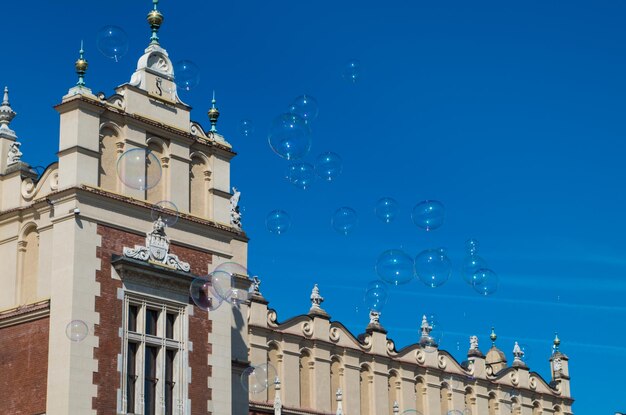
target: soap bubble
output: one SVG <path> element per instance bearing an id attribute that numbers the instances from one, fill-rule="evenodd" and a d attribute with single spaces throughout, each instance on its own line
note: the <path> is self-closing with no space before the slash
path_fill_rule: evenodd
<path id="1" fill-rule="evenodd" d="M 355 59 L 351 59 L 345 64 L 342 75 L 344 79 L 348 80 L 352 83 L 356 83 L 360 79 L 361 75 L 361 66 L 360 61 Z"/>
<path id="2" fill-rule="evenodd" d="M 118 177 L 124 185 L 130 188 L 140 190 L 147 190 L 157 185 L 161 179 L 162 171 L 160 161 L 155 154 L 146 149 L 140 148 L 136 148 L 125 151 L 120 157 L 117 162 L 117 171 Z"/>
<path id="3" fill-rule="evenodd" d="M 333 152 L 324 152 L 317 157 L 315 167 L 315 171 L 320 178 L 324 180 L 329 182 L 334 180 L 341 174 L 342 170 L 342 161 L 341 157 L 337 154 Z"/>
<path id="4" fill-rule="evenodd" d="M 479 270 L 472 276 L 473 286 L 474 290 L 480 294 L 487 296 L 492 294 L 496 292 L 499 284 L 498 275 L 490 269 L 484 268 Z"/>
<path id="5" fill-rule="evenodd" d="M 216 270 L 209 274 L 211 282 L 211 286 L 214 293 L 217 297 L 223 300 L 230 301 L 232 294 L 232 290 L 234 287 L 234 274 L 229 273 L 225 271 Z"/>
<path id="6" fill-rule="evenodd" d="M 376 265 L 376 272 L 385 282 L 396 285 L 405 284 L 411 281 L 414 276 L 414 262 L 412 258 L 402 250 L 393 249 L 385 251 L 379 255 Z"/>
<path id="7" fill-rule="evenodd" d="M 282 210 L 273 210 L 267 215 L 266 220 L 266 227 L 270 233 L 274 233 L 280 235 L 284 233 L 289 229 L 291 224 L 291 220 L 289 214 Z"/>
<path id="8" fill-rule="evenodd" d="M 477 271 L 484 268 L 487 268 L 487 264 L 482 258 L 477 255 L 478 247 L 478 241 L 474 239 L 471 239 L 466 242 L 466 249 L 467 255 L 463 261 L 461 269 L 461 273 L 464 281 L 473 286 L 478 282 L 474 279 L 477 275 Z"/>
<path id="9" fill-rule="evenodd" d="M 443 248 L 431 249 L 425 250 L 418 254 L 415 259 L 415 272 L 419 279 L 426 285 L 433 288 L 441 286 L 449 279 L 451 272 L 451 263 Z"/>
<path id="10" fill-rule="evenodd" d="M 247 137 L 251 135 L 254 131 L 254 129 L 252 121 L 248 119 L 244 119 L 240 121 L 239 126 L 239 132 L 242 136 Z"/>
<path id="11" fill-rule="evenodd" d="M 254 291 L 254 285 L 250 285 L 249 289 L 235 288 L 231 289 L 231 295 L 226 300 L 236 306 L 245 302 L 249 299 Z"/>
<path id="12" fill-rule="evenodd" d="M 293 160 L 302 158 L 309 152 L 311 145 L 310 130 L 305 121 L 299 115 L 288 113 L 280 115 L 273 120 L 268 137 L 269 144 L 273 151 L 280 156 L 288 160 Z"/>
<path id="13" fill-rule="evenodd" d="M 242 265 L 235 262 L 225 262 L 218 265 L 213 271 L 220 271 L 225 272 L 231 275 L 237 275 L 246 277 L 248 274 L 248 270 Z"/>
<path id="14" fill-rule="evenodd" d="M 349 207 L 342 207 L 335 211 L 331 220 L 331 224 L 334 230 L 341 234 L 346 235 L 350 233 L 356 228 L 358 221 L 357 214 L 355 210 Z"/>
<path id="15" fill-rule="evenodd" d="M 376 215 L 379 219 L 385 223 L 389 223 L 394 220 L 398 212 L 399 208 L 398 203 L 392 198 L 388 197 L 384 197 L 379 199 L 376 205 L 375 210 Z"/>
<path id="16" fill-rule="evenodd" d="M 118 62 L 121 57 L 127 53 L 129 46 L 128 37 L 125 31 L 120 27 L 112 25 L 108 25 L 103 27 L 97 32 L 96 43 L 98 50 L 105 56 Z"/>
<path id="17" fill-rule="evenodd" d="M 241 383 L 244 389 L 245 390 L 255 394 L 261 393 L 274 384 L 276 377 L 276 369 L 269 363 L 262 364 L 248 367 L 242 372 L 241 379 Z"/>
<path id="18" fill-rule="evenodd" d="M 66 329 L 66 335 L 68 339 L 74 342 L 79 342 L 83 340 L 88 336 L 89 330 L 87 325 L 84 321 L 80 320 L 73 320 L 67 324 Z"/>
<path id="19" fill-rule="evenodd" d="M 224 300 L 217 296 L 212 288 L 210 278 L 206 277 L 200 277 L 193 280 L 190 286 L 190 296 L 195 305 L 201 309 L 207 311 L 212 311 L 220 307 L 223 301 Z"/>
<path id="20" fill-rule="evenodd" d="M 199 84 L 200 78 L 200 70 L 198 66 L 193 62 L 189 60 L 182 60 L 174 63 L 174 72 L 176 85 L 180 88 L 186 91 L 189 91 L 194 88 Z"/>
<path id="21" fill-rule="evenodd" d="M 442 203 L 434 200 L 427 200 L 419 203 L 413 208 L 412 215 L 412 219 L 415 225 L 427 231 L 430 231 L 438 228 L 444 223 L 444 207 Z"/>
<path id="22" fill-rule="evenodd" d="M 318 103 L 315 98 L 309 95 L 303 95 L 294 99 L 289 108 L 289 112 L 298 116 L 302 118 L 305 122 L 305 123 L 309 124 L 317 118 L 319 111 Z"/>
<path id="23" fill-rule="evenodd" d="M 297 187 L 305 190 L 310 187 L 315 178 L 315 172 L 314 168 L 310 163 L 302 162 L 296 162 L 291 164 L 287 167 L 286 176 L 287 180 L 292 184 Z"/>
<path id="24" fill-rule="evenodd" d="M 364 301 L 365 305 L 368 310 L 380 312 L 386 303 L 388 298 L 387 290 L 385 286 L 382 282 L 374 282 L 373 287 L 371 282 L 368 286 L 364 296 Z"/>
<path id="25" fill-rule="evenodd" d="M 177 206 L 171 201 L 163 200 L 155 203 L 151 210 L 151 217 L 153 222 L 157 220 L 159 216 L 166 226 L 171 227 L 175 225 L 178 221 L 179 213 Z"/>

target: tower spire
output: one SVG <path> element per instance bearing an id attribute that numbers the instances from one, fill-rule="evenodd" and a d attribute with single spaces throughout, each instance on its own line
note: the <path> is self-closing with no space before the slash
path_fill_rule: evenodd
<path id="1" fill-rule="evenodd" d="M 560 340 L 556 331 L 555 333 L 555 337 L 553 341 L 553 354 L 559 352 Z"/>
<path id="2" fill-rule="evenodd" d="M 9 101 L 9 89 L 5 85 L 2 104 L 0 106 L 0 133 L 7 135 L 14 139 L 16 138 L 15 133 L 9 127 L 10 123 L 16 115 L 16 113 L 11 107 Z"/>
<path id="3" fill-rule="evenodd" d="M 149 12 L 147 16 L 147 20 L 150 26 L 152 33 L 150 39 L 150 45 L 159 45 L 158 31 L 162 24 L 164 20 L 164 16 L 157 8 L 159 0 L 153 0 L 153 9 Z"/>
<path id="4" fill-rule="evenodd" d="M 79 59 L 75 63 L 75 68 L 78 75 L 78 80 L 76 85 L 79 87 L 84 87 L 85 85 L 84 77 L 86 73 L 88 67 L 88 63 L 84 56 L 83 42 L 81 39 L 81 47 L 79 53 Z"/>
<path id="5" fill-rule="evenodd" d="M 211 128 L 210 131 L 213 132 L 217 132 L 216 125 L 220 114 L 219 111 L 216 106 L 215 91 L 213 91 L 212 101 L 212 106 L 210 110 L 208 112 L 208 116 L 211 124 Z"/>

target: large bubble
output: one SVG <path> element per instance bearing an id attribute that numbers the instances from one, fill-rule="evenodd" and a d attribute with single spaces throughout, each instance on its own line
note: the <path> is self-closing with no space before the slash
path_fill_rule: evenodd
<path id="1" fill-rule="evenodd" d="M 366 309 L 373 311 L 380 312 L 387 302 L 388 296 L 386 286 L 382 282 L 378 281 L 374 281 L 368 285 L 364 297 L 364 301 Z"/>
<path id="2" fill-rule="evenodd" d="M 355 210 L 349 207 L 342 207 L 334 212 L 331 220 L 331 224 L 334 230 L 343 235 L 347 235 L 354 231 L 358 223 L 358 218 L 357 214 Z"/>
<path id="3" fill-rule="evenodd" d="M 195 305 L 201 309 L 207 311 L 212 311 L 218 309 L 224 300 L 217 296 L 212 288 L 210 277 L 203 277 L 201 278 L 197 278 L 193 280 L 190 286 L 190 296 Z"/>
<path id="4" fill-rule="evenodd" d="M 198 66 L 193 62 L 189 60 L 182 60 L 174 63 L 174 68 L 175 82 L 178 87 L 186 91 L 189 91 L 194 88 L 199 84 L 200 80 L 200 70 Z"/>
<path id="5" fill-rule="evenodd" d="M 361 64 L 359 60 L 354 59 L 350 59 L 344 66 L 342 74 L 343 78 L 352 83 L 356 83 L 361 77 Z"/>
<path id="6" fill-rule="evenodd" d="M 478 270 L 482 269 L 487 267 L 486 261 L 477 255 L 478 247 L 478 241 L 474 239 L 471 239 L 466 242 L 466 252 L 467 254 L 463 261 L 461 269 L 461 274 L 465 282 L 471 285 L 475 285 L 477 281 L 475 279 Z"/>
<path id="7" fill-rule="evenodd" d="M 492 294 L 496 292 L 499 286 L 499 282 L 498 275 L 491 269 L 484 268 L 476 271 L 472 278 L 474 282 L 473 286 L 474 290 L 480 294 L 487 296 Z"/>
<path id="8" fill-rule="evenodd" d="M 442 248 L 425 250 L 418 254 L 415 259 L 415 272 L 419 279 L 421 281 L 426 285 L 433 288 L 439 287 L 449 280 L 451 272 L 451 262 L 447 256 L 445 250 Z"/>
<path id="9" fill-rule="evenodd" d="M 96 44 L 99 51 L 105 56 L 118 62 L 120 58 L 127 53 L 129 46 L 128 37 L 125 31 L 120 27 L 113 25 L 108 25 L 103 27 L 98 31 L 96 39 Z"/>
<path id="10" fill-rule="evenodd" d="M 257 394 L 263 392 L 274 384 L 276 377 L 276 369 L 269 363 L 262 364 L 247 367 L 242 373 L 241 378 L 241 382 L 243 389 L 253 394 Z"/>
<path id="11" fill-rule="evenodd" d="M 411 281 L 414 276 L 414 262 L 412 258 L 402 250 L 394 249 L 386 251 L 379 255 L 376 265 L 376 272 L 385 282 L 396 285 L 405 284 Z"/>
<path id="12" fill-rule="evenodd" d="M 320 178 L 324 180 L 329 182 L 334 180 L 340 175 L 342 171 L 343 165 L 341 157 L 337 154 L 333 152 L 324 152 L 317 157 L 315 165 L 315 171 Z"/>
<path id="13" fill-rule="evenodd" d="M 151 215 L 152 221 L 156 221 L 160 217 L 167 227 L 172 227 L 177 223 L 179 215 L 178 209 L 176 205 L 172 202 L 167 200 L 163 200 L 158 202 L 154 204 L 151 210 Z"/>
<path id="14" fill-rule="evenodd" d="M 434 200 L 427 200 L 419 203 L 413 208 L 412 215 L 412 219 L 415 225 L 427 231 L 430 231 L 438 228 L 444 223 L 444 207 L 441 202 Z"/>
<path id="15" fill-rule="evenodd" d="M 317 118 L 319 111 L 317 100 L 313 97 L 309 95 L 303 95 L 294 99 L 289 108 L 289 112 L 296 115 L 300 117 L 308 124 L 315 120 Z"/>
<path id="16" fill-rule="evenodd" d="M 267 215 L 266 220 L 266 227 L 270 233 L 280 235 L 284 233 L 289 229 L 291 225 L 291 221 L 290 217 L 288 213 L 282 210 L 273 210 Z"/>
<path id="17" fill-rule="evenodd" d="M 88 336 L 89 330 L 87 325 L 84 321 L 80 320 L 73 320 L 67 324 L 66 329 L 66 335 L 68 339 L 74 342 L 79 342 L 83 340 Z"/>
<path id="18" fill-rule="evenodd" d="M 286 176 L 287 179 L 290 183 L 299 188 L 305 190 L 309 188 L 315 179 L 315 172 L 314 168 L 310 163 L 302 162 L 294 162 L 287 167 Z"/>
<path id="19" fill-rule="evenodd" d="M 225 262 L 218 265 L 213 271 L 220 271 L 225 272 L 232 275 L 237 275 L 247 277 L 248 273 L 247 268 L 240 264 L 235 262 Z"/>
<path id="20" fill-rule="evenodd" d="M 234 274 L 229 273 L 224 271 L 216 270 L 209 275 L 211 282 L 213 291 L 217 297 L 228 302 L 230 302 L 234 286 Z"/>
<path id="21" fill-rule="evenodd" d="M 310 130 L 304 119 L 295 114 L 287 113 L 280 115 L 273 120 L 268 137 L 269 144 L 273 151 L 280 156 L 288 160 L 294 160 L 302 158 L 309 152 L 311 145 Z"/>
<path id="22" fill-rule="evenodd" d="M 377 201 L 375 209 L 375 213 L 378 218 L 385 223 L 390 223 L 396 218 L 399 208 L 397 201 L 392 198 L 388 197 L 383 197 Z"/>
<path id="23" fill-rule="evenodd" d="M 119 158 L 117 162 L 117 171 L 118 177 L 123 184 L 130 188 L 140 190 L 146 190 L 152 188 L 158 184 L 161 179 L 162 172 L 160 160 L 151 151 L 141 148 L 136 148 L 125 151 Z"/>

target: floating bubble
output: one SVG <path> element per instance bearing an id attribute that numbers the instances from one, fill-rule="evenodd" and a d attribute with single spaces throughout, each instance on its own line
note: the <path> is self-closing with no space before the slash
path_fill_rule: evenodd
<path id="1" fill-rule="evenodd" d="M 438 228 L 444 223 L 444 207 L 442 203 L 434 200 L 427 200 L 419 203 L 413 208 L 412 215 L 412 219 L 415 225 L 427 231 L 430 231 Z"/>
<path id="2" fill-rule="evenodd" d="M 289 108 L 289 112 L 298 116 L 302 118 L 305 122 L 305 123 L 309 124 L 317 118 L 319 111 L 317 100 L 313 97 L 305 94 L 294 99 Z"/>
<path id="3" fill-rule="evenodd" d="M 331 220 L 331 224 L 334 230 L 343 235 L 347 235 L 353 231 L 356 227 L 358 223 L 358 219 L 357 214 L 355 210 L 349 207 L 342 207 L 335 211 Z"/>
<path id="4" fill-rule="evenodd" d="M 451 272 L 451 263 L 443 248 L 431 249 L 425 250 L 416 256 L 415 261 L 415 272 L 419 279 L 426 285 L 433 288 L 441 286 L 449 279 Z"/>
<path id="5" fill-rule="evenodd" d="M 284 233 L 289 229 L 291 224 L 291 220 L 289 214 L 282 210 L 273 210 L 267 215 L 266 220 L 266 227 L 269 232 L 274 234 L 280 235 Z"/>
<path id="6" fill-rule="evenodd" d="M 379 199 L 376 205 L 375 209 L 375 213 L 378 218 L 385 223 L 390 223 L 396 218 L 399 208 L 397 201 L 392 198 L 388 197 L 384 197 Z"/>
<path id="7" fill-rule="evenodd" d="M 373 289 L 381 288 L 382 287 L 386 289 L 386 283 L 380 280 L 374 280 L 369 282 L 366 288 L 366 291 Z"/>
<path id="8" fill-rule="evenodd" d="M 412 258 L 402 250 L 394 249 L 385 251 L 379 255 L 376 265 L 376 272 L 385 282 L 396 285 L 405 284 L 411 281 L 414 276 L 414 262 Z"/>
<path id="9" fill-rule="evenodd" d="M 474 290 L 480 294 L 487 296 L 492 294 L 496 292 L 498 288 L 499 282 L 498 275 L 490 269 L 484 268 L 479 270 L 472 276 L 473 286 Z"/>
<path id="10" fill-rule="evenodd" d="M 477 255 L 478 247 L 478 241 L 474 239 L 471 239 L 466 242 L 466 248 L 467 256 L 464 258 L 461 269 L 461 273 L 464 281 L 471 285 L 475 285 L 477 281 L 474 279 L 478 270 L 482 269 L 487 267 L 486 261 Z"/>
<path id="11" fill-rule="evenodd" d="M 315 167 L 315 171 L 320 178 L 324 180 L 329 182 L 334 180 L 341 174 L 342 170 L 342 161 L 341 157 L 337 154 L 333 152 L 324 152 L 317 157 Z"/>
<path id="12" fill-rule="evenodd" d="M 247 277 L 249 271 L 243 266 L 235 262 L 225 262 L 218 265 L 213 271 L 220 271 L 225 272 L 231 275 L 237 275 Z"/>
<path id="13" fill-rule="evenodd" d="M 162 173 L 160 161 L 156 155 L 147 149 L 140 148 L 136 148 L 125 151 L 119 158 L 117 162 L 117 171 L 118 177 L 123 184 L 130 188 L 140 190 L 147 190 L 157 185 L 161 178 Z"/>
<path id="14" fill-rule="evenodd" d="M 242 136 L 247 137 L 251 135 L 254 131 L 254 129 L 252 121 L 248 119 L 244 119 L 240 121 L 239 126 L 239 132 Z"/>
<path id="15" fill-rule="evenodd" d="M 96 43 L 98 50 L 105 56 L 118 62 L 120 58 L 126 54 L 129 46 L 128 37 L 125 31 L 120 27 L 112 25 L 108 25 L 103 27 L 97 32 Z"/>
<path id="16" fill-rule="evenodd" d="M 280 115 L 273 120 L 268 137 L 269 144 L 273 151 L 280 156 L 288 160 L 293 160 L 302 158 L 309 152 L 311 145 L 310 130 L 304 119 L 295 114 L 288 113 Z"/>
<path id="17" fill-rule="evenodd" d="M 348 80 L 352 83 L 356 83 L 360 79 L 361 75 L 361 66 L 360 61 L 355 59 L 351 59 L 345 64 L 342 75 L 344 79 Z"/>
<path id="18" fill-rule="evenodd" d="M 202 277 L 200 278 L 195 278 L 190 285 L 190 296 L 195 305 L 201 309 L 207 311 L 212 311 L 217 309 L 222 304 L 223 300 L 217 296 L 212 288 L 210 278 L 206 277 Z"/>
<path id="19" fill-rule="evenodd" d="M 234 284 L 234 274 L 224 271 L 220 270 L 216 270 L 209 274 L 211 282 L 211 287 L 215 296 L 223 300 L 231 303 L 232 291 L 235 285 Z"/>
<path id="20" fill-rule="evenodd" d="M 241 383 L 244 389 L 245 390 L 250 392 L 253 394 L 257 394 L 263 392 L 274 384 L 276 377 L 276 369 L 269 362 L 264 364 L 256 365 L 248 367 L 242 372 L 241 379 Z"/>
<path id="21" fill-rule="evenodd" d="M 200 80 L 200 70 L 198 66 L 193 62 L 189 60 L 182 60 L 174 63 L 174 68 L 175 82 L 178 87 L 186 91 L 189 91 L 194 88 L 199 84 Z"/>
<path id="22" fill-rule="evenodd" d="M 309 188 L 313 182 L 315 178 L 315 172 L 314 168 L 310 163 L 302 162 L 296 162 L 291 164 L 287 167 L 286 176 L 287 180 L 292 184 L 297 187 L 301 189 L 305 190 Z"/>
<path id="23" fill-rule="evenodd" d="M 159 216 L 166 226 L 171 227 L 177 223 L 179 215 L 178 209 L 176 205 L 171 201 L 163 200 L 155 203 L 151 210 L 151 217 L 153 222 L 157 220 Z"/>
<path id="24" fill-rule="evenodd" d="M 68 339 L 74 342 L 79 342 L 83 340 L 88 336 L 89 330 L 87 325 L 84 321 L 80 320 L 73 320 L 67 324 L 66 329 L 66 335 Z"/>
<path id="25" fill-rule="evenodd" d="M 365 307 L 369 310 L 372 311 L 380 312 L 386 303 L 388 298 L 387 290 L 384 284 L 380 282 L 375 282 L 374 286 L 367 289 L 364 298 Z"/>

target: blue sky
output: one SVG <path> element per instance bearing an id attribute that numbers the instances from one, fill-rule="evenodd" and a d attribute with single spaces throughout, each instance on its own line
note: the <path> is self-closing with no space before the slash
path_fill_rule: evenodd
<path id="1" fill-rule="evenodd" d="M 307 311 L 312 283 L 319 283 L 327 311 L 358 334 L 368 322 L 360 302 L 366 282 L 376 278 L 374 267 L 377 256 L 386 249 L 401 248 L 413 256 L 425 248 L 446 247 L 456 270 L 449 282 L 433 290 L 416 281 L 392 291 L 381 321 L 400 348 L 418 340 L 418 323 L 423 313 L 438 315 L 442 346 L 462 361 L 469 334 L 478 334 L 482 350 L 488 350 L 490 326 L 496 326 L 498 344 L 510 358 L 514 340 L 529 346 L 530 368 L 548 377 L 551 340 L 558 330 L 563 352 L 569 355 L 576 414 L 597 414 L 626 409 L 625 382 L 619 374 L 625 367 L 626 224 L 625 170 L 626 56 L 625 4 L 618 2 L 478 2 L 289 2 L 165 0 L 159 5 L 166 18 L 159 37 L 173 60 L 190 59 L 201 68 L 201 84 L 180 96 L 194 108 L 192 117 L 206 125 L 211 92 L 215 90 L 221 115 L 218 127 L 240 154 L 232 162 L 232 183 L 241 190 L 245 229 L 250 236 L 249 269 L 261 277 L 263 291 L 282 320 Z M 12 124 L 20 138 L 25 160 L 36 166 L 53 162 L 58 144 L 58 114 L 51 108 L 77 80 L 72 67 L 82 38 L 90 65 L 86 80 L 91 89 L 111 94 L 114 87 L 128 81 L 150 35 L 145 20 L 150 1 L 113 0 L 101 2 L 35 0 L 2 4 L 4 41 L 0 82 L 11 87 L 11 102 L 18 115 Z M 293 98 L 304 93 L 314 96 L 320 105 L 309 162 L 322 151 L 336 151 L 344 160 L 344 173 L 333 183 L 317 182 L 304 192 L 282 179 L 287 164 L 269 149 L 266 134 L 272 118 L 285 111 Z M 482 298 L 461 281 L 459 271 L 465 239 L 479 239 L 481 255 L 500 276 L 500 289 L 492 297 Z M 99 54 L 95 45 L 97 29 L 109 24 L 122 26 L 130 36 L 129 53 L 116 63 Z M 409 217 L 412 206 L 424 199 L 442 200 L 447 210 L 445 226 L 428 234 L 414 226 Z M 347 237 L 334 233 L 329 224 L 333 211 L 347 205 L 359 213 L 359 228 Z M 293 227 L 280 238 L 265 231 L 265 215 L 276 208 L 290 212 Z M 402 208 L 396 221 L 386 226 L 374 216 L 374 204 L 382 196 L 394 197 Z M 352 57 L 362 61 L 362 79 L 353 86 L 340 77 L 344 64 Z M 237 134 L 237 124 L 243 117 L 253 120 L 256 132 L 248 138 Z"/>

